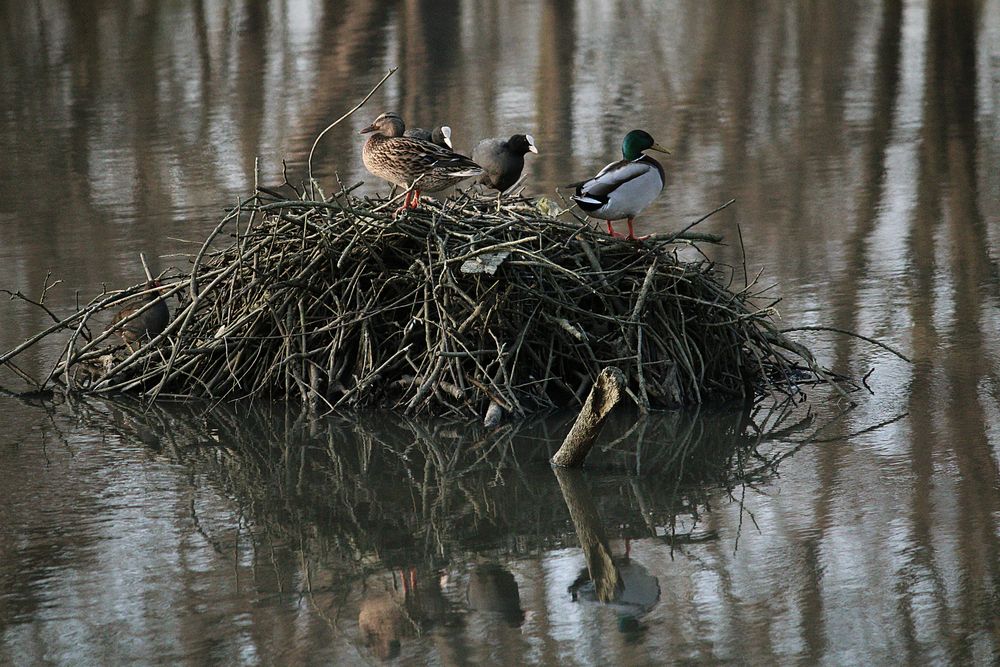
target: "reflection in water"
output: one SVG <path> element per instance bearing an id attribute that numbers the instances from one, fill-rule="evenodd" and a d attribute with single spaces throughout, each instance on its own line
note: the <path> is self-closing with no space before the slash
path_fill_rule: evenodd
<path id="1" fill-rule="evenodd" d="M 359 605 L 358 626 L 364 645 L 380 658 L 391 658 L 400 655 L 403 641 L 420 635 L 433 628 L 435 624 L 447 622 L 449 611 L 440 587 L 438 578 L 434 577 L 418 580 L 416 568 L 400 572 L 397 579 L 393 573 L 392 588 L 379 593 L 379 583 L 386 589 L 384 576 L 375 576 L 376 583 L 370 580 L 364 582 L 365 591 Z"/>
<path id="2" fill-rule="evenodd" d="M 634 632 L 643 628 L 639 619 L 653 608 L 660 598 L 660 588 L 658 579 L 650 574 L 645 567 L 626 556 L 614 564 L 618 577 L 618 587 L 612 599 L 603 599 L 598 588 L 599 584 L 594 580 L 589 570 L 582 572 L 568 588 L 573 600 L 596 601 L 610 605 L 618 616 L 618 627 L 621 632 Z"/>
<path id="3" fill-rule="evenodd" d="M 385 593 L 367 597 L 361 601 L 358 623 L 366 645 L 371 648 L 377 656 L 384 659 L 398 657 L 400 650 L 400 640 L 404 632 L 404 626 L 409 626 L 409 621 L 406 617 L 404 609 L 400 602 L 390 595 Z M 412 628 L 406 627 L 409 631 L 412 635 Z"/>
<path id="4" fill-rule="evenodd" d="M 604 471 L 589 488 L 580 471 L 552 473 L 547 462 L 573 414 L 491 432 L 379 417 L 369 420 L 320 419 L 278 408 L 268 411 L 239 406 L 183 405 L 147 408 L 137 404 L 75 402 L 49 407 L 52 424 L 65 442 L 81 449 L 72 457 L 92 458 L 109 446 L 128 467 L 112 466 L 111 504 L 83 510 L 94 518 L 74 529 L 71 541 L 38 532 L 49 522 L 75 521 L 66 506 L 53 519 L 15 497 L 14 502 L 28 523 L 13 554 L 0 567 L 7 582 L 34 582 L 3 594 L 5 623 L 45 626 L 45 601 L 55 593 L 48 572 L 84 567 L 84 587 L 101 586 L 121 575 L 116 569 L 104 575 L 74 558 L 28 557 L 47 542 L 51 551 L 106 549 L 105 543 L 136 533 L 159 533 L 173 522 L 177 541 L 159 556 L 171 564 L 159 572 L 148 571 L 145 559 L 134 562 L 150 589 L 175 580 L 181 584 L 178 602 L 151 605 L 135 620 L 142 624 L 179 611 L 196 623 L 203 600 L 226 599 L 212 634 L 230 653 L 245 644 L 238 631 L 225 629 L 227 620 L 256 609 L 247 620 L 256 637 L 264 622 L 296 651 L 343 657 L 361 649 L 381 658 L 476 655 L 482 631 L 506 641 L 512 656 L 524 650 L 520 633 L 546 638 L 539 615 L 570 603 L 591 598 L 575 557 L 558 565 L 579 543 L 598 542 L 619 582 L 606 600 L 617 628 L 630 629 L 655 604 L 656 578 L 637 564 L 646 557 L 611 561 L 609 540 L 651 540 L 669 550 L 701 530 L 699 514 L 710 502 L 712 480 L 727 487 L 774 473 L 767 466 L 738 464 L 759 438 L 746 410 L 713 412 L 710 417 L 689 412 L 645 418 L 645 429 L 627 429 L 635 418 L 627 415 L 607 428 L 603 452 L 594 452 L 596 466 Z M 552 554 L 562 594 L 538 607 L 549 577 L 539 580 L 529 571 Z M 202 639 L 167 633 L 160 638 L 179 643 L 167 657 L 203 655 Z M 631 468 L 638 444 L 648 449 L 650 476 L 621 477 L 622 467 Z M 119 612 L 114 598 L 91 601 L 89 615 L 110 624 Z M 330 624 L 315 637 L 294 639 L 296 619 L 303 613 L 311 624 Z M 64 659 L 81 660 L 89 656 L 59 642 L 56 652 Z M 271 656 L 281 645 L 255 638 L 255 649 Z M 180 496 L 166 503 L 148 490 L 159 486 Z M 203 577 L 226 562 L 234 577 Z M 135 501 L 150 518 L 124 519 Z M 103 443 L 80 441 L 79 432 L 103 433 Z M 683 452 L 667 459 L 654 456 L 676 444 Z M 159 480 L 147 478 L 143 466 L 161 469 Z M 158 529 L 154 516 L 175 517 Z M 590 632 L 587 622 L 573 634 Z M 608 620 L 597 611 L 593 623 Z"/>
<path id="5" fill-rule="evenodd" d="M 350 421 L 318 427 L 281 414 L 104 411 L 3 402 L 0 432 L 0 662 L 310 661 L 361 662 L 394 648 L 359 629 L 366 596 L 401 609 L 400 657 L 454 664 L 503 656 L 534 663 L 652 663 L 666 655 L 691 661 L 991 663 L 998 655 L 1000 567 L 1000 273 L 990 249 L 1000 245 L 1000 2 L 726 3 L 553 1 L 449 3 L 415 1 L 98 3 L 0 3 L 0 286 L 36 295 L 49 269 L 66 282 L 47 301 L 58 312 L 101 289 L 137 283 L 141 249 L 158 269 L 175 264 L 218 220 L 220 208 L 251 188 L 258 155 L 261 181 L 300 180 L 312 138 L 394 65 L 402 67 L 365 109 L 393 108 L 418 125 L 450 124 L 459 151 L 481 138 L 530 129 L 543 150 L 527 167 L 528 191 L 553 196 L 556 187 L 600 167 L 628 128 L 641 125 L 672 147 L 665 193 L 648 210 L 637 233 L 674 228 L 733 196 L 739 203 L 704 224 L 730 243 L 710 250 L 711 259 L 741 267 L 744 242 L 751 276 L 761 268 L 788 326 L 826 324 L 885 339 L 917 361 L 906 367 L 849 338 L 811 340 L 831 367 L 859 375 L 875 365 L 874 395 L 837 421 L 819 396 L 809 434 L 778 437 L 816 439 L 757 484 L 736 483 L 722 471 L 752 461 L 747 415 L 665 417 L 673 426 L 641 425 L 597 461 L 586 481 L 620 573 L 624 551 L 660 582 L 661 599 L 638 622 L 656 631 L 620 635 L 610 606 L 572 602 L 568 591 L 586 564 L 558 483 L 541 462 L 557 426 L 534 423 L 505 438 L 469 435 L 435 425 L 384 425 L 375 436 Z M 357 134 L 368 113 L 331 131 L 316 149 L 316 174 L 328 192 L 337 173 L 349 185 L 364 178 Z M 41 312 L 5 300 L 0 305 L 0 350 L 47 326 Z M 524 618 L 518 626 L 477 597 L 476 587 L 513 590 L 504 574 L 474 582 L 491 563 L 510 573 Z M 698 453 L 719 465 L 665 484 Z M 32 372 L 52 366 L 54 349 L 24 357 Z M 477 458 L 502 463 L 503 474 L 481 470 Z M 663 447 L 662 428 L 680 444 Z"/>
<path id="6" fill-rule="evenodd" d="M 650 610 L 660 598 L 659 582 L 656 577 L 650 575 L 643 566 L 630 559 L 630 539 L 625 537 L 625 556 L 621 559 L 614 559 L 598 512 L 579 470 L 554 469 L 587 563 L 586 570 L 568 587 L 573 599 L 597 600 L 602 603 L 612 605 L 620 615 L 620 628 L 635 629 L 638 618 Z"/>
<path id="7" fill-rule="evenodd" d="M 596 507 L 590 498 L 579 471 L 554 469 L 557 478 L 586 561 L 588 576 L 596 592 L 596 597 L 600 602 L 609 603 L 617 599 L 623 592 L 623 585 L 619 571 L 612 558 L 609 543 Z M 578 587 L 578 583 L 574 582 L 573 591 Z"/>
<path id="8" fill-rule="evenodd" d="M 513 627 L 519 627 L 524 619 L 524 612 L 521 606 L 518 586 L 515 578 L 509 570 L 499 563 L 485 563 L 475 565 L 470 573 L 467 594 L 469 609 L 474 611 L 496 613 L 508 624 Z"/>

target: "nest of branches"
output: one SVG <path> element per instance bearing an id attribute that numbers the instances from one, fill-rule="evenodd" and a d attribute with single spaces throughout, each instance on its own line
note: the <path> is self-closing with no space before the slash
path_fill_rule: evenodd
<path id="1" fill-rule="evenodd" d="M 331 407 L 389 407 L 409 413 L 479 415 L 517 414 L 579 404 L 604 366 L 615 365 L 625 373 L 629 393 L 641 407 L 665 408 L 717 399 L 750 398 L 766 392 L 795 393 L 801 383 L 830 380 L 806 348 L 785 338 L 773 325 L 770 304 L 757 304 L 752 283 L 738 290 L 730 288 L 733 270 L 715 265 L 697 250 L 697 242 L 717 239 L 688 231 L 635 243 L 612 238 L 578 218 L 548 215 L 549 204 L 520 197 L 486 198 L 464 195 L 439 202 L 425 201 L 420 208 L 395 216 L 395 200 L 356 197 L 345 191 L 327 200 L 260 192 L 230 211 L 200 248 L 187 269 L 163 279 L 162 295 L 173 312 L 167 329 L 139 346 L 123 346 L 113 332 L 96 326 L 140 288 L 102 295 L 0 359 L 3 363 L 45 337 L 67 330 L 71 335 L 56 366 L 38 385 L 54 383 L 85 393 L 138 392 L 148 397 L 259 397 L 297 399 Z"/>

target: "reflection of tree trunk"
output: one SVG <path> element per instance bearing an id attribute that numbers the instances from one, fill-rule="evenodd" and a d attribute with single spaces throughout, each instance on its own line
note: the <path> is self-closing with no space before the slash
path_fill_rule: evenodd
<path id="1" fill-rule="evenodd" d="M 576 470 L 553 469 L 561 490 L 586 560 L 588 571 L 594 584 L 598 600 L 605 602 L 611 602 L 622 589 L 621 578 L 616 565 L 613 561 L 608 541 L 595 504 L 581 472 Z"/>
<path id="2" fill-rule="evenodd" d="M 392 22 L 392 6 L 387 4 L 352 0 L 336 11 L 327 11 L 324 16 L 322 40 L 326 47 L 315 63 L 317 84 L 304 107 L 329 111 L 289 118 L 288 135 L 296 137 L 309 137 L 297 159 L 304 159 L 311 139 L 332 120 L 352 106 L 384 73 L 381 62 L 390 39 L 385 34 Z M 329 165 L 332 156 L 348 156 L 361 149 L 356 134 L 346 131 L 330 133 L 317 149 L 313 165 Z M 363 117 L 370 115 L 369 121 L 387 108 L 380 108 L 376 99 L 361 112 Z M 318 166 L 315 171 L 328 174 L 345 167 Z M 391 53 L 390 63 L 401 56 Z"/>
<path id="3" fill-rule="evenodd" d="M 402 81 L 403 100 L 399 111 L 409 126 L 424 126 L 429 124 L 428 120 L 422 119 L 423 113 L 430 105 L 426 95 L 432 90 L 430 83 L 429 51 L 431 47 L 425 38 L 422 28 L 425 21 L 424 16 L 426 5 L 418 0 L 408 0 L 403 3 L 399 17 L 402 30 L 401 48 L 402 52 L 399 61 L 403 66 L 399 74 Z"/>
<path id="4" fill-rule="evenodd" d="M 653 520 L 653 515 L 649 504 L 646 499 L 645 494 L 639 484 L 637 479 L 633 477 L 629 481 L 632 492 L 639 510 L 647 529 L 649 538 L 657 536 L 657 528 Z"/>
<path id="5" fill-rule="evenodd" d="M 988 363 L 995 331 L 982 319 L 983 289 L 996 285 L 997 268 L 989 253 L 990 239 L 977 194 L 979 157 L 977 45 L 979 41 L 981 3 L 935 1 L 929 6 L 925 90 L 926 123 L 921 171 L 933 194 L 940 230 L 950 241 L 947 271 L 953 281 L 952 314 L 942 336 L 952 342 L 941 349 L 928 350 L 934 371 L 949 381 L 942 396 L 933 392 L 934 384 L 915 385 L 914 394 L 921 393 L 926 404 L 944 400 L 939 413 L 947 420 L 948 434 L 955 444 L 952 455 L 958 471 L 954 503 L 963 509 L 956 518 L 954 529 L 966 542 L 956 554 L 957 567 L 965 581 L 996 582 L 1000 577 L 1000 547 L 994 527 L 998 510 L 996 465 L 991 453 L 991 416 L 983 406 L 982 387 L 998 384 L 994 365 Z M 991 628 L 991 623 L 983 624 L 978 592 L 962 595 L 958 603 L 948 604 L 947 578 L 936 559 L 930 557 L 927 566 L 935 575 L 933 591 L 943 626 L 952 621 L 959 628 Z M 932 438 L 922 445 L 922 469 L 927 476 L 926 488 L 933 489 L 940 455 Z M 926 502 L 926 516 L 921 516 L 921 527 L 929 537 L 933 534 L 935 504 Z M 940 261 L 942 241 L 932 237 L 926 253 L 931 266 Z M 971 643 L 962 643 L 954 653 L 957 663 L 974 662 Z M 940 286 L 940 267 L 934 275 L 935 287 Z"/>
<path id="6" fill-rule="evenodd" d="M 441 44 L 458 45 L 461 40 L 460 20 L 462 12 L 455 4 L 435 2 L 428 0 L 405 0 L 399 11 L 402 32 L 399 76 L 403 98 L 398 109 L 408 126 L 429 129 L 434 126 L 458 121 L 462 116 L 451 114 L 462 109 L 449 104 L 442 92 L 456 75 L 452 71 L 461 61 L 450 48 L 440 48 Z"/>
<path id="7" fill-rule="evenodd" d="M 266 3 L 251 3 L 246 5 L 234 43 L 237 73 L 233 93 L 241 100 L 255 99 L 263 91 L 268 91 L 268 62 L 278 57 L 268 50 L 276 50 L 277 45 L 288 40 L 286 23 L 270 24 Z M 252 178 L 252 168 L 264 131 L 264 114 L 251 104 L 238 104 L 233 111 L 233 116 L 239 128 L 237 161 L 239 172 Z M 273 41 L 268 38 L 268 31 L 279 31 L 280 37 Z M 228 101 L 220 101 L 223 105 L 228 106 Z"/>
<path id="8" fill-rule="evenodd" d="M 545 144 L 556 146 L 572 137 L 573 109 L 572 95 L 575 78 L 573 55 L 576 51 L 575 28 L 575 3 L 570 0 L 551 0 L 542 4 L 542 15 L 539 23 L 540 45 L 536 98 L 538 102 L 535 116 L 537 124 L 536 136 L 541 138 L 543 149 L 539 157 L 537 170 L 543 182 L 566 183 L 566 163 L 559 159 L 557 151 L 547 152 L 544 148 Z"/>
<path id="9" fill-rule="evenodd" d="M 878 223 L 883 201 L 887 163 L 886 155 L 893 135 L 900 67 L 903 14 L 902 3 L 898 0 L 889 0 L 883 7 L 881 32 L 876 47 L 875 76 L 872 105 L 871 130 L 868 136 L 868 149 L 861 176 L 863 186 L 860 190 L 858 223 L 847 243 L 846 261 L 850 264 L 835 292 L 844 295 L 835 315 L 835 326 L 847 330 L 857 330 L 857 318 L 864 308 L 859 297 L 862 287 L 869 275 L 868 259 L 870 238 Z M 833 367 L 850 368 L 851 356 L 856 341 L 843 337 L 836 341 L 836 362 Z"/>
<path id="10" fill-rule="evenodd" d="M 211 99 L 212 91 L 211 85 L 212 59 L 209 42 L 209 31 L 204 0 L 195 0 L 192 6 L 195 34 L 195 39 L 198 56 L 198 63 L 200 71 L 200 82 L 199 93 L 200 99 L 204 102 Z"/>
<path id="11" fill-rule="evenodd" d="M 153 11 L 135 19 L 135 40 L 130 43 L 130 58 L 136 63 L 139 71 L 148 72 L 151 76 L 140 77 L 131 84 L 126 106 L 127 137 L 130 144 L 127 152 L 134 161 L 135 172 L 132 176 L 134 182 L 132 195 L 136 212 L 156 211 L 166 202 L 171 201 L 172 195 L 167 186 L 168 181 L 161 170 L 165 165 L 162 161 L 150 158 L 158 153 L 157 142 L 162 140 L 155 128 L 158 119 L 164 108 L 164 99 L 157 85 L 157 77 L 151 75 L 158 70 L 156 59 L 157 50 L 155 46 L 162 26 L 160 11 Z M 151 260 L 153 272 L 157 272 L 161 268 L 159 259 L 162 235 L 149 226 L 143 228 L 142 246 Z"/>
<path id="12" fill-rule="evenodd" d="M 887 153 L 893 135 L 902 51 L 901 47 L 903 16 L 902 4 L 896 0 L 888 0 L 883 6 L 880 32 L 876 43 L 870 129 L 865 141 L 867 150 L 860 175 L 858 218 L 853 232 L 847 237 L 845 259 L 849 267 L 832 292 L 840 296 L 832 314 L 838 327 L 849 330 L 855 330 L 857 320 L 866 307 L 860 291 L 869 275 L 869 247 L 871 236 L 879 222 L 886 177 Z M 846 448 L 833 444 L 821 452 L 817 460 L 820 485 L 813 502 L 814 511 L 822 530 L 819 536 L 803 540 L 798 547 L 800 558 L 808 573 L 822 572 L 822 545 L 829 528 L 836 525 L 835 507 Z M 830 49 L 839 48 L 839 36 L 829 35 L 818 42 L 802 43 L 804 99 L 825 99 L 822 109 L 828 112 L 840 108 L 839 100 L 843 99 L 843 63 L 829 57 Z M 818 576 L 810 576 L 801 588 L 802 631 L 808 648 L 808 661 L 818 661 L 828 650 L 828 639 L 824 632 L 826 609 L 822 579 Z M 835 341 L 836 367 L 850 368 L 855 341 L 845 337 Z M 820 18 L 806 11 L 803 15 L 803 39 L 812 39 L 805 26 Z M 829 127 L 844 128 L 843 120 L 837 116 L 826 116 Z M 807 136 L 840 137 L 843 130 L 835 132 L 809 132 Z M 801 181 L 792 191 L 808 198 L 809 188 Z M 815 147 L 816 151 L 837 150 L 832 147 Z M 796 168 L 801 180 L 806 169 Z M 846 425 L 842 423 L 834 426 L 837 433 Z M 812 120 L 804 117 L 803 125 L 808 127 Z"/>

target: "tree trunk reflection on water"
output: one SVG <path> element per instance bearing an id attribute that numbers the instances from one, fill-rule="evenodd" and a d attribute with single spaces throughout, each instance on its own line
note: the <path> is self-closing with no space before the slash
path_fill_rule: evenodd
<path id="1" fill-rule="evenodd" d="M 711 259 L 740 267 L 739 222 L 751 267 L 778 284 L 787 325 L 809 320 L 882 338 L 915 358 L 914 367 L 895 366 L 850 338 L 813 341 L 836 368 L 862 373 L 875 365 L 874 396 L 822 434 L 827 441 L 782 464 L 782 480 L 758 490 L 722 470 L 755 461 L 739 418 L 702 419 L 683 414 L 609 425 L 606 443 L 634 428 L 627 438 L 592 460 L 591 495 L 615 554 L 626 538 L 671 598 L 650 612 L 658 627 L 643 643 L 692 661 L 989 662 L 997 650 L 1000 375 L 998 268 L 990 250 L 998 245 L 998 7 L 996 2 L 724 3 L 481 2 L 441 5 L 420 1 L 250 4 L 244 0 L 186 3 L 0 2 L 0 225 L 0 285 L 35 293 L 49 269 L 66 280 L 49 305 L 70 309 L 75 293 L 137 282 L 139 250 L 165 266 L 217 223 L 219 208 L 252 185 L 255 156 L 267 184 L 280 182 L 282 157 L 296 182 L 314 136 L 394 64 L 403 66 L 366 109 L 397 105 L 411 124 L 454 123 L 460 150 L 480 138 L 533 128 L 542 153 L 529 162 L 529 193 L 546 194 L 615 158 L 624 129 L 654 124 L 672 146 L 666 191 L 639 219 L 660 232 L 732 195 L 739 205 L 705 223 L 731 242 L 711 251 Z M 645 664 L 656 660 L 599 628 L 610 605 L 567 604 L 566 590 L 584 563 L 565 501 L 544 460 L 565 423 L 533 424 L 499 435 L 431 423 L 361 426 L 225 407 L 213 416 L 191 406 L 151 410 L 83 405 L 0 411 L 3 538 L 0 542 L 0 661 L 115 662 L 103 637 L 135 634 L 135 662 L 210 656 L 234 663 L 258 649 L 305 663 L 319 650 L 351 663 L 369 656 L 358 624 L 363 598 L 387 594 L 421 622 L 399 644 L 404 659 L 461 663 L 513 655 L 513 661 L 602 662 L 574 630 L 607 639 L 603 662 Z M 360 165 L 358 128 L 347 121 L 321 141 L 314 162 L 320 183 L 368 181 L 361 191 L 384 190 Z M 3 350 L 45 327 L 44 315 L 4 301 Z M 875 433 L 856 433 L 905 409 L 911 416 Z M 525 614 L 514 635 L 503 615 L 504 604 Z M 436 585 L 455 615 L 435 615 Z M 415 594 L 397 589 L 415 566 Z M 712 470 L 688 468 L 696 459 L 722 462 Z M 29 362 L 48 369 L 52 349 Z M 148 586 L 139 605 L 128 587 Z M 418 644 L 438 654 L 409 655 Z"/>
<path id="2" fill-rule="evenodd" d="M 220 559 L 232 562 L 239 588 L 288 602 L 305 595 L 318 636 L 348 631 L 346 642 L 385 657 L 426 645 L 416 637 L 433 636 L 439 652 L 460 656 L 467 651 L 449 629 L 478 622 L 519 628 L 526 610 L 518 583 L 505 563 L 545 549 L 586 547 L 595 582 L 606 580 L 589 554 L 596 545 L 603 550 L 607 575 L 627 566 L 625 582 L 639 582 L 619 596 L 621 585 L 600 586 L 597 598 L 613 603 L 626 626 L 644 613 L 646 603 L 632 593 L 646 591 L 650 577 L 639 564 L 611 560 L 609 536 L 601 525 L 614 526 L 614 539 L 684 542 L 685 532 L 698 530 L 699 516 L 718 489 L 740 484 L 743 475 L 769 475 L 771 470 L 748 457 L 759 438 L 745 410 L 674 413 L 647 418 L 638 429 L 627 413 L 612 421 L 591 456 L 594 470 L 604 470 L 591 490 L 577 480 L 553 479 L 548 460 L 572 419 L 571 414 L 492 431 L 438 422 L 395 419 L 316 418 L 287 408 L 264 410 L 244 406 L 154 405 L 73 400 L 52 413 L 70 408 L 75 421 L 127 441 L 144 443 L 151 457 L 166 457 L 186 469 L 191 486 L 183 502 L 191 537 L 206 539 Z M 281 604 L 252 607 L 254 632 L 267 632 L 296 645 L 294 621 Z M 192 572 L 176 581 L 193 621 L 182 630 L 188 641 L 200 641 L 196 610 L 204 597 Z M 32 567 L 50 568 L 43 562 L 4 561 L 11 577 L 32 579 Z M 224 520 L 213 497 L 228 498 L 236 505 L 234 521 Z M 625 476 L 641 454 L 644 477 Z M 182 547 L 177 556 L 197 571 L 196 559 Z M 588 600 L 585 579 L 573 586 L 573 595 Z M 31 615 L 26 599 L 7 611 Z M 479 619 L 456 611 L 457 600 Z M 529 600 L 539 594 L 529 586 Z"/>
<path id="3" fill-rule="evenodd" d="M 558 481 L 578 539 L 585 556 L 590 580 L 595 584 L 598 601 L 607 603 L 613 601 L 623 589 L 620 574 L 612 556 L 607 536 L 604 530 L 598 511 L 591 498 L 582 474 L 579 470 L 571 470 L 554 468 L 553 471 Z"/>
<path id="4" fill-rule="evenodd" d="M 1000 512 L 1000 473 L 992 456 L 989 433 L 996 427 L 983 404 L 995 403 L 1000 382 L 995 370 L 982 362 L 991 356 L 989 341 L 996 340 L 995 328 L 981 315 L 984 294 L 988 294 L 993 307 L 998 306 L 997 267 L 989 252 L 991 241 L 978 201 L 978 74 L 976 51 L 981 2 L 930 2 L 928 22 L 926 71 L 924 75 L 925 117 L 919 160 L 921 214 L 915 218 L 912 245 L 922 279 L 927 280 L 929 271 L 935 272 L 915 299 L 922 308 L 933 311 L 942 278 L 952 283 L 951 297 L 955 316 L 944 320 L 941 332 L 930 327 L 928 342 L 938 339 L 939 343 L 918 360 L 911 398 L 915 410 L 924 410 L 914 427 L 914 471 L 917 477 L 916 493 L 923 498 L 914 508 L 914 530 L 937 548 L 915 555 L 914 566 L 932 574 L 933 592 L 943 612 L 948 593 L 939 558 L 948 547 L 935 538 L 935 523 L 944 519 L 934 504 L 936 455 L 942 441 L 933 435 L 935 427 L 947 429 L 946 441 L 962 445 L 953 448 L 951 458 L 965 481 L 955 498 L 962 510 L 956 517 L 962 535 L 982 546 L 960 552 L 961 570 L 974 581 L 993 582 L 994 594 L 968 595 L 955 611 L 963 618 L 963 627 L 974 628 L 988 609 L 995 620 L 1000 612 L 995 587 L 1000 584 L 1000 536 L 996 529 L 996 518 Z M 959 663 L 975 660 L 974 632 L 970 631 L 950 642 L 949 658 Z M 910 609 L 918 606 L 915 590 L 907 597 Z M 950 252 L 941 253 L 941 241 L 951 244 Z M 941 377 L 962 380 L 940 382 Z"/>

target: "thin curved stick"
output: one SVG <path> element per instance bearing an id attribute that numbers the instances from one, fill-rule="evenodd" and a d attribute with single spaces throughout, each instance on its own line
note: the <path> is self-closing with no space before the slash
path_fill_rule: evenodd
<path id="1" fill-rule="evenodd" d="M 398 67 L 392 67 L 384 76 L 358 104 L 328 126 L 316 137 L 310 150 L 307 162 L 308 177 L 310 186 L 310 196 L 315 199 L 315 182 L 313 178 L 312 167 L 312 160 L 315 149 L 321 138 L 331 129 L 347 118 L 363 106 L 367 101 L 383 84 L 389 77 L 397 71 Z"/>
<path id="2" fill-rule="evenodd" d="M 737 200 L 733 198 L 718 207 L 712 211 L 702 216 L 686 226 L 681 230 L 667 237 L 663 244 L 670 244 L 690 230 L 693 227 L 717 213 L 733 204 Z M 659 238 L 655 240 L 659 243 Z"/>
<path id="3" fill-rule="evenodd" d="M 780 330 L 782 334 L 791 332 L 814 331 L 829 332 L 842 334 L 862 340 L 879 347 L 891 353 L 901 359 L 912 364 L 912 360 L 902 353 L 889 345 L 875 339 L 846 330 L 832 327 L 822 326 L 803 326 L 799 327 L 788 328 Z"/>

